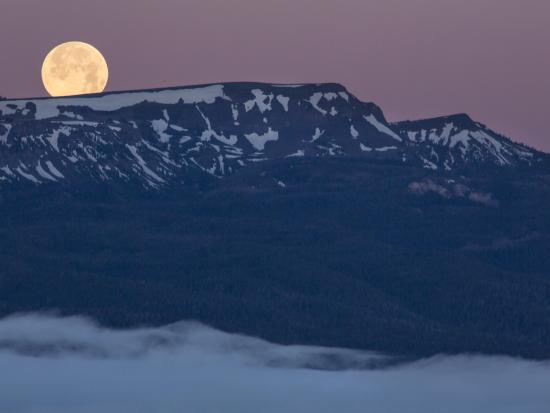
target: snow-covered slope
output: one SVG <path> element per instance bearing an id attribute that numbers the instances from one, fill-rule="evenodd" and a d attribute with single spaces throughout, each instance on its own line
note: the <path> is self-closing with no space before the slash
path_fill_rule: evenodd
<path id="1" fill-rule="evenodd" d="M 496 133 L 479 123 L 472 120 L 468 115 L 461 114 L 444 117 L 417 121 L 408 121 L 392 124 L 392 126 L 407 143 L 418 157 L 426 168 L 452 170 L 458 167 L 495 166 L 524 166 L 535 165 L 543 160 L 544 156 L 536 151 Z"/>
<path id="2" fill-rule="evenodd" d="M 429 168 L 449 170 L 467 163 L 510 166 L 536 163 L 543 155 L 506 139 L 463 117 L 452 117 L 427 121 L 388 124 L 380 108 L 371 103 L 362 103 L 339 84 L 275 85 L 252 83 L 230 83 L 212 85 L 61 98 L 0 101 L 0 185 L 4 187 L 19 183 L 36 185 L 85 179 L 96 182 L 117 181 L 153 188 L 184 184 L 194 177 L 206 176 L 220 178 L 257 162 L 296 157 L 345 156 L 385 159 L 402 163 L 412 163 Z"/>

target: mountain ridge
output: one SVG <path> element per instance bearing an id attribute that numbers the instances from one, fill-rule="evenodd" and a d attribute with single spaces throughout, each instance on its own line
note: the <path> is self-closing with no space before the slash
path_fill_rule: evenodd
<path id="1" fill-rule="evenodd" d="M 547 159 L 547 155 L 514 142 L 473 121 L 465 114 L 416 121 L 388 122 L 381 108 L 371 102 L 361 102 L 341 84 L 333 83 L 285 85 L 250 82 L 226 83 L 114 92 L 100 94 L 55 98 L 0 100 L 0 184 L 57 182 L 66 176 L 87 175 L 94 180 L 140 180 L 144 187 L 160 189 L 165 183 L 181 185 L 186 176 L 203 173 L 218 178 L 231 174 L 252 163 L 289 157 L 314 156 L 359 156 L 368 159 L 386 159 L 433 169 L 452 170 L 474 165 L 533 166 Z"/>

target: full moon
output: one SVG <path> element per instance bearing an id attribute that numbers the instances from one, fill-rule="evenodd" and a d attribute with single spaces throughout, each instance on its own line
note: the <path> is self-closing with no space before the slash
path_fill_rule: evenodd
<path id="1" fill-rule="evenodd" d="M 67 96 L 102 92 L 105 88 L 108 80 L 108 66 L 106 61 L 102 54 L 94 47 L 86 43 L 73 41 L 61 44 L 57 46 L 48 53 L 43 63 L 42 70 L 42 78 L 44 86 L 48 93 L 52 96 Z"/>

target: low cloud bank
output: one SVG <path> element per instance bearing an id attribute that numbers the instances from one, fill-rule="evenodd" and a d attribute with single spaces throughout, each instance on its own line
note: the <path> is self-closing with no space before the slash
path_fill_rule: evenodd
<path id="1" fill-rule="evenodd" d="M 161 328 L 122 330 L 103 329 L 85 318 L 26 315 L 0 319 L 0 412 L 21 413 L 119 413 L 226 412 L 230 413 L 313 412 L 317 413 L 332 412 L 353 413 L 500 412 L 547 413 L 550 405 L 550 364 L 505 358 L 469 356 L 439 357 L 403 364 L 391 363 L 391 359 L 373 353 L 305 346 L 281 346 L 253 338 L 224 333 L 196 323 L 184 322 Z"/>

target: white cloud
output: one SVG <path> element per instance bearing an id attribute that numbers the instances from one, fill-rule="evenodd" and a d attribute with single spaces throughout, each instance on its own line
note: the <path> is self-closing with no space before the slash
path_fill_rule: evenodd
<path id="1" fill-rule="evenodd" d="M 550 365 L 506 358 L 465 356 L 441 357 L 373 370 L 373 363 L 388 361 L 384 357 L 364 352 L 301 346 L 278 346 L 258 339 L 228 334 L 194 323 L 183 323 L 156 329 L 115 330 L 101 329 L 83 318 L 60 318 L 30 315 L 8 318 L 0 321 L 0 412 L 21 413 L 102 413 L 249 412 L 328 412 L 360 413 L 491 412 L 546 412 L 550 403 Z"/>

